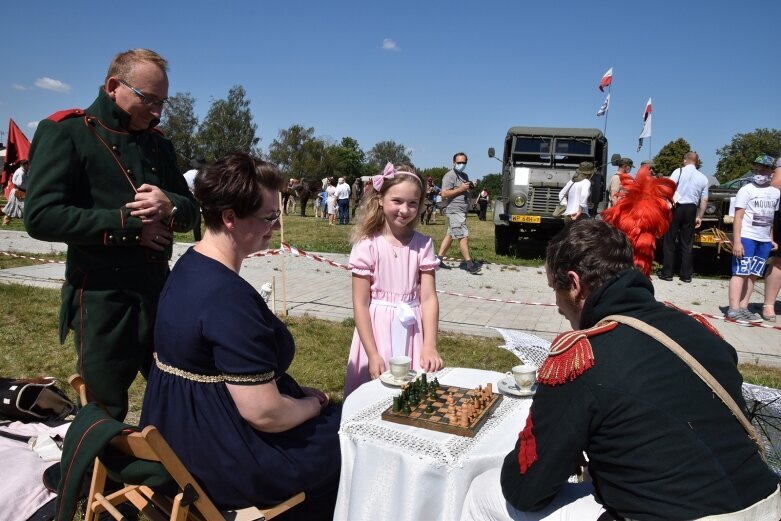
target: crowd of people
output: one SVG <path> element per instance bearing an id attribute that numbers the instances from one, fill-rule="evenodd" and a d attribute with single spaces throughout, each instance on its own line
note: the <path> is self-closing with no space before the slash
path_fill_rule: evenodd
<path id="1" fill-rule="evenodd" d="M 190 185 L 178 171 L 173 145 L 155 130 L 168 97 L 167 61 L 153 51 L 138 48 L 116 55 L 94 102 L 87 109 L 58 112 L 39 124 L 31 151 L 23 220 L 31 237 L 69 244 L 60 320 L 60 341 L 73 330 L 79 370 L 90 397 L 120 421 L 127 415 L 129 386 L 139 371 L 147 378 L 140 424 L 155 425 L 220 509 L 273 504 L 303 489 L 307 499 L 284 515 L 284 519 L 332 519 L 341 467 L 338 431 L 342 412 L 322 390 L 302 386 L 287 372 L 295 356 L 295 340 L 285 324 L 272 313 L 256 289 L 239 275 L 244 257 L 267 247 L 285 211 L 298 181 L 286 184 L 277 166 L 238 151 L 197 168 Z M 527 422 L 501 468 L 490 470 L 474 481 L 467 495 L 462 519 L 696 519 L 700 518 L 778 520 L 781 515 L 779 484 L 739 419 L 746 412 L 735 350 L 707 325 L 655 300 L 651 280 L 635 267 L 634 244 L 618 228 L 588 215 L 587 195 L 595 165 L 583 162 L 565 188 L 567 225 L 547 246 L 545 271 L 558 308 L 576 330 L 557 337 L 538 377 L 539 386 Z M 440 188 L 410 165 L 387 164 L 381 173 L 355 180 L 323 178 L 317 204 L 332 225 L 351 224 L 350 200 L 362 206 L 353 229 L 350 260 L 355 328 L 346 371 L 344 396 L 386 372 L 390 357 L 408 355 L 415 370 L 439 371 L 446 363 L 437 343 L 439 314 L 435 274 L 455 241 L 470 273 L 481 270 L 470 254 L 467 220 L 474 185 L 466 172 L 467 154 L 457 152 Z M 753 187 L 737 196 L 736 282 L 739 311 L 770 241 L 770 209 L 778 209 L 778 189 L 770 189 L 768 159 L 758 157 Z M 697 223 L 703 195 L 696 173 L 696 157 L 688 154 L 677 174 L 678 198 L 670 202 L 682 225 L 673 228 L 678 235 Z M 190 230 L 202 218 L 204 236 L 169 269 L 173 232 Z M 433 239 L 415 229 L 432 221 L 440 199 L 448 228 L 436 254 Z M 706 384 L 676 357 L 681 351 L 713 376 L 718 385 Z M 587 460 L 589 481 L 568 485 L 567 478 Z M 618 207 L 628 182 L 625 175 L 610 201 Z M 491 197 L 482 191 L 476 202 L 482 220 Z"/>

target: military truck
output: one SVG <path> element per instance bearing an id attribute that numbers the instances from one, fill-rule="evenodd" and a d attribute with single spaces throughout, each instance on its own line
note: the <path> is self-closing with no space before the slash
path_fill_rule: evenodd
<path id="1" fill-rule="evenodd" d="M 553 211 L 559 203 L 558 194 L 571 178 L 579 164 L 584 161 L 594 162 L 597 170 L 591 181 L 591 194 L 588 211 L 593 215 L 604 207 L 604 189 L 608 159 L 608 149 L 607 140 L 599 129 L 527 127 L 511 127 L 506 134 L 502 159 L 502 191 L 500 197 L 495 198 L 494 216 L 495 234 L 495 250 L 497 254 L 507 255 L 520 239 L 529 238 L 545 241 L 557 233 L 564 225 L 563 219 L 553 216 Z M 496 157 L 494 147 L 488 150 L 489 157 Z"/>

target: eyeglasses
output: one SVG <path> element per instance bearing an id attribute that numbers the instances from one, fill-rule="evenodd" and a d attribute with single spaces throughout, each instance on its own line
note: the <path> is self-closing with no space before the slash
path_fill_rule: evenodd
<path id="1" fill-rule="evenodd" d="M 254 215 L 249 216 L 259 220 L 260 220 L 272 225 L 276 223 L 279 219 L 281 215 L 281 210 L 277 209 L 270 217 L 262 217 Z"/>
<path id="2" fill-rule="evenodd" d="M 463 162 L 456 162 L 457 165 L 465 165 L 468 163 L 465 161 Z"/>
<path id="3" fill-rule="evenodd" d="M 158 106 L 162 107 L 169 103 L 169 99 L 165 98 L 160 100 L 153 98 L 151 98 L 143 93 L 138 89 L 129 84 L 125 80 L 119 79 L 118 81 L 123 85 L 130 89 L 135 95 L 139 97 L 144 104 L 148 106 Z"/>

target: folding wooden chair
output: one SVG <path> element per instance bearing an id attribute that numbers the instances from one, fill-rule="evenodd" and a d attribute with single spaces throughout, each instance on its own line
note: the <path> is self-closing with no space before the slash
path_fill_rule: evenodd
<path id="1" fill-rule="evenodd" d="M 125 519 L 116 506 L 128 502 L 153 521 L 182 521 L 186 520 L 209 521 L 261 521 L 273 518 L 304 501 L 305 493 L 301 492 L 274 506 L 267 508 L 250 507 L 234 511 L 219 511 L 164 439 L 161 433 L 153 426 L 147 426 L 140 432 L 125 432 L 114 437 L 110 443 L 113 449 L 134 458 L 160 463 L 177 485 L 177 492 L 172 499 L 144 485 L 127 484 L 120 490 L 104 496 L 108 469 L 100 457 L 96 458 L 86 508 L 85 521 L 92 521 L 99 518 L 102 512 L 106 512 L 119 521 Z M 68 379 L 84 405 L 87 397 L 86 387 L 80 375 L 74 375 Z"/>

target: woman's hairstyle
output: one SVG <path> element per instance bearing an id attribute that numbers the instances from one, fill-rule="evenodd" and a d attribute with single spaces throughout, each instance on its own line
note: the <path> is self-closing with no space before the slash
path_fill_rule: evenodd
<path id="1" fill-rule="evenodd" d="M 238 218 L 243 218 L 257 211 L 264 204 L 262 188 L 280 190 L 285 182 L 276 165 L 260 160 L 242 152 L 233 152 L 200 170 L 194 179 L 194 196 L 200 205 L 205 226 L 208 230 L 217 231 L 222 225 L 222 214 L 224 210 L 232 209 Z"/>
<path id="2" fill-rule="evenodd" d="M 380 206 L 380 200 L 388 189 L 403 182 L 412 182 L 416 184 L 419 190 L 418 213 L 425 198 L 425 193 L 423 189 L 423 181 L 413 165 L 401 164 L 394 167 L 389 162 L 384 171 L 373 177 L 371 182 L 367 183 L 361 202 L 362 212 L 352 236 L 352 242 L 356 243 L 362 239 L 376 234 L 382 230 L 385 224 L 385 218 L 383 210 Z M 408 227 L 414 228 L 418 221 L 417 217 L 410 221 Z M 378 182 L 382 177 L 382 183 Z"/>

